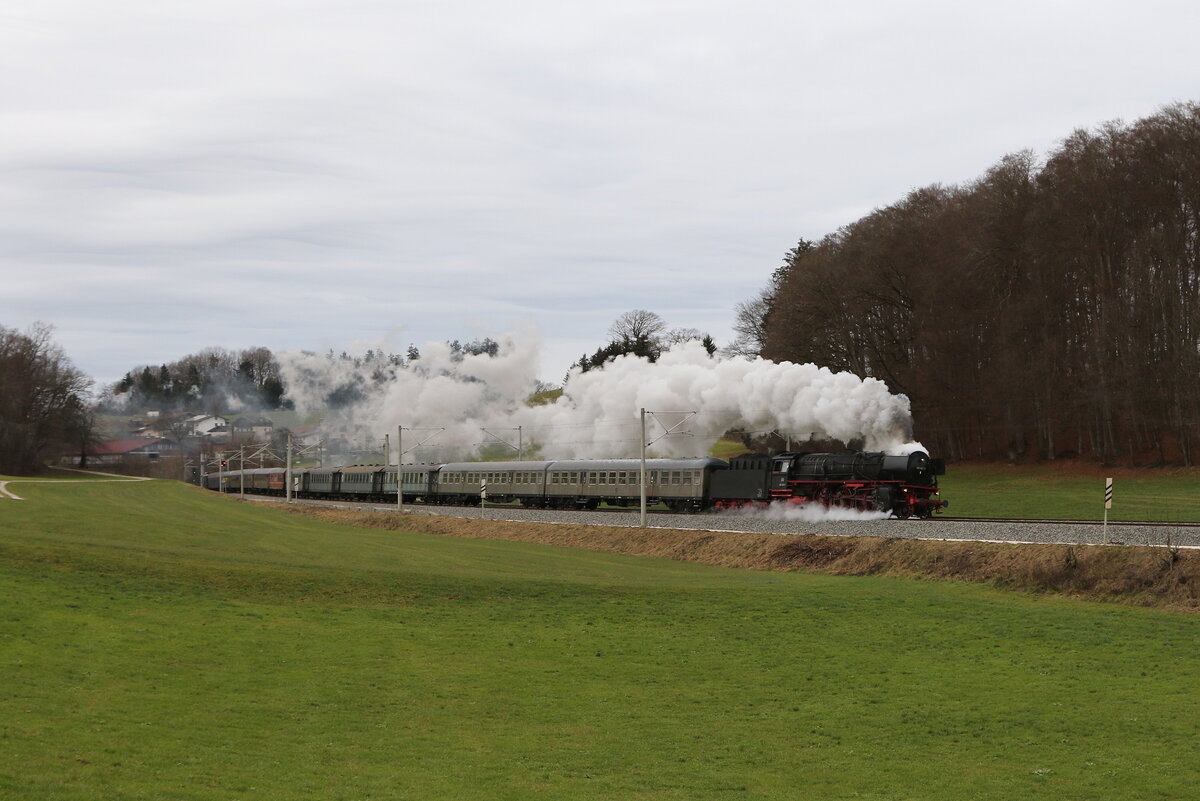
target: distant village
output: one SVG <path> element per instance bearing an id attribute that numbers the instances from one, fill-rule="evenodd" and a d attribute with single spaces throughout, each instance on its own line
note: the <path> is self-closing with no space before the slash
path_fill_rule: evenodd
<path id="1" fill-rule="evenodd" d="M 250 415 L 235 417 L 189 412 L 165 414 L 151 410 L 138 417 L 131 417 L 123 425 L 123 435 L 112 439 L 97 440 L 80 450 L 64 454 L 59 462 L 65 466 L 124 468 L 145 468 L 165 457 L 214 459 L 223 453 L 232 453 L 248 446 L 273 446 L 281 452 L 290 433 L 294 449 L 304 448 L 317 438 L 317 426 L 301 426 L 288 429 L 278 427 L 267 417 Z"/>

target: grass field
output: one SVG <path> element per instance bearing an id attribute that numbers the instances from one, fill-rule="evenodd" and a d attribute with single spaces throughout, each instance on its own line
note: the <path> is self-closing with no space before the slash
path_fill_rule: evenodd
<path id="1" fill-rule="evenodd" d="M 996 465 L 951 465 L 940 483 L 943 497 L 952 501 L 947 513 L 956 516 L 1070 519 L 1097 520 L 1102 519 L 1105 477 L 1114 477 L 1114 501 L 1108 520 L 1191 522 L 1200 521 L 1200 469 L 1107 469 L 1090 464 L 1061 463 L 1020 466 Z"/>
<path id="2" fill-rule="evenodd" d="M 0 502 L 0 797 L 27 799 L 768 799 L 1192 799 L 1200 772 L 1200 617 L 1032 597 L 962 584 L 741 571 L 528 544 L 384 532 L 326 524 L 164 482 L 15 485 L 28 500 Z"/>

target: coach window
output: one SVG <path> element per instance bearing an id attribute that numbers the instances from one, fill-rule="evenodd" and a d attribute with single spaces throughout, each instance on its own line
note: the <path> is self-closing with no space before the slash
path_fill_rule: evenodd
<path id="1" fill-rule="evenodd" d="M 627 473 L 628 472 L 624 471 L 619 472 L 618 483 L 624 485 L 627 481 Z"/>
<path id="2" fill-rule="evenodd" d="M 685 485 L 691 485 L 692 481 L 692 471 L 683 471 L 682 476 L 682 483 Z"/>
<path id="3" fill-rule="evenodd" d="M 670 481 L 671 485 L 680 485 L 680 471 L 670 471 Z"/>

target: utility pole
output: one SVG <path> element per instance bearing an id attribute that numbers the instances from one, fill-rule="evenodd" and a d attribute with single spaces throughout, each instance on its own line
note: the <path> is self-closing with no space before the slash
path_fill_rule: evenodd
<path id="1" fill-rule="evenodd" d="M 403 511 L 403 483 L 402 464 L 404 451 L 402 445 L 402 433 L 406 428 L 398 424 L 397 431 L 397 512 Z M 408 428 L 409 431 L 429 431 L 434 432 L 427 436 L 413 447 L 414 450 L 420 447 L 446 429 L 440 428 Z"/>
<path id="2" fill-rule="evenodd" d="M 287 455 L 285 479 L 286 489 L 286 503 L 292 504 L 292 480 L 293 458 L 293 435 L 289 430 L 287 441 Z"/>
<path id="3" fill-rule="evenodd" d="M 240 499 L 243 500 L 245 495 L 244 490 L 245 477 L 244 476 L 244 445 L 239 447 L 239 471 Z"/>
<path id="4" fill-rule="evenodd" d="M 645 528 L 647 521 L 647 487 L 646 464 L 646 410 L 641 407 L 640 412 L 641 433 L 640 440 L 640 509 L 639 526 Z"/>
<path id="5" fill-rule="evenodd" d="M 653 415 L 663 414 L 679 414 L 684 416 L 677 422 L 668 427 L 661 420 L 657 421 L 666 431 L 652 441 L 647 442 L 646 425 L 646 418 L 647 412 L 643 407 L 640 411 L 641 427 L 641 446 L 640 495 L 641 496 L 639 527 L 646 527 L 647 519 L 647 487 L 646 464 L 646 449 L 655 442 L 662 438 L 676 434 L 692 435 L 688 432 L 680 432 L 676 430 L 686 421 L 698 413 L 694 411 L 674 412 L 648 412 Z"/>

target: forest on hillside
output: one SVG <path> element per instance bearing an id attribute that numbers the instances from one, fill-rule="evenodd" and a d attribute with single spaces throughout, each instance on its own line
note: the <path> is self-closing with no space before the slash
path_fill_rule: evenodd
<path id="1" fill-rule="evenodd" d="M 1183 102 L 1132 124 L 1116 122 L 1072 133 L 1040 163 L 1031 152 L 1010 154 L 969 185 L 923 187 L 814 243 L 800 241 L 759 298 L 739 306 L 739 327 L 767 358 L 819 364 L 881 379 L 911 398 L 918 440 L 949 458 L 1055 459 L 1070 456 L 1148 463 L 1196 463 L 1200 435 L 1200 104 Z"/>

